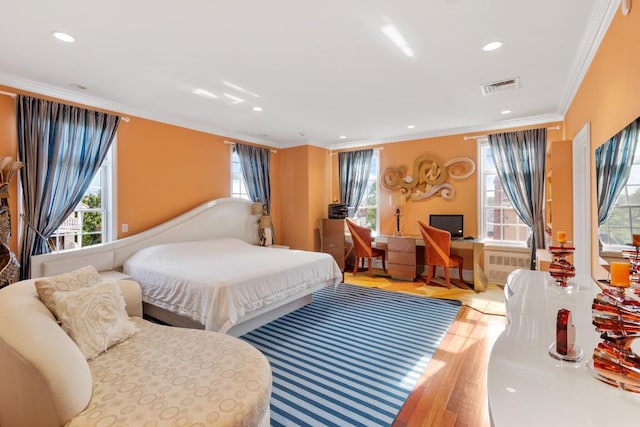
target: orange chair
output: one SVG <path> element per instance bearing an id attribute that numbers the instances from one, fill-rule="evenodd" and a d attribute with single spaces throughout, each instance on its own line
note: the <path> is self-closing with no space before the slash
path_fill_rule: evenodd
<path id="1" fill-rule="evenodd" d="M 365 258 L 368 259 L 368 272 L 369 276 L 373 276 L 372 271 L 372 258 L 382 257 L 382 262 L 383 268 L 386 274 L 385 257 L 385 251 L 378 248 L 372 247 L 371 229 L 358 225 L 347 217 L 346 222 L 351 234 L 354 246 L 355 259 L 353 275 L 355 275 L 358 270 L 358 261 L 362 259 L 362 266 L 364 269 L 364 262 Z"/>
<path id="2" fill-rule="evenodd" d="M 435 272 L 436 265 L 443 267 L 445 274 L 445 279 L 447 288 L 451 288 L 449 268 L 454 267 L 458 268 L 460 280 L 462 281 L 462 273 L 463 259 L 459 255 L 450 255 L 451 238 L 451 234 L 447 231 L 432 227 L 418 220 L 419 228 L 425 243 L 425 261 L 428 266 L 427 278 L 424 283 L 430 284 Z"/>

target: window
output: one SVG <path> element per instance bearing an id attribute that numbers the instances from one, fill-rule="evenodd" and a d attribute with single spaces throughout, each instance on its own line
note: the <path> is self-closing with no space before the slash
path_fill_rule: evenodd
<path id="1" fill-rule="evenodd" d="M 374 150 L 371 161 L 371 164 L 369 176 L 365 193 L 358 209 L 354 216 L 358 224 L 371 228 L 374 233 L 377 229 L 378 220 L 377 215 L 378 186 L 379 162 L 379 150 Z"/>
<path id="2" fill-rule="evenodd" d="M 111 235 L 111 228 L 112 182 L 112 155 L 115 145 L 115 139 L 103 163 L 91 182 L 81 201 L 73 212 L 63 223 L 49 239 L 51 250 L 58 251 L 87 247 L 112 240 Z"/>
<path id="3" fill-rule="evenodd" d="M 236 151 L 235 145 L 234 144 L 231 154 L 231 197 L 235 197 L 244 199 L 251 200 L 245 186 L 244 179 L 242 175 L 239 158 Z"/>
<path id="4" fill-rule="evenodd" d="M 526 243 L 530 233 L 530 228 L 521 220 L 512 206 L 502 186 L 496 170 L 488 140 L 482 138 L 480 142 L 480 160 L 479 171 L 482 178 L 480 184 L 480 195 L 479 199 L 481 216 L 480 233 L 482 238 L 486 241 L 492 241 L 510 243 Z"/>
<path id="5" fill-rule="evenodd" d="M 627 183 L 618 198 L 607 221 L 599 227 L 599 237 L 603 246 L 603 250 L 620 250 L 622 246 L 631 242 L 631 235 L 640 233 L 640 144 L 638 144 L 636 150 L 630 175 Z"/>

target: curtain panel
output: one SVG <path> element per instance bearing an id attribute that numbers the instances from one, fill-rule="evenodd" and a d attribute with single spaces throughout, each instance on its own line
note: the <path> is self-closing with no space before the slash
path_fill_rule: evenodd
<path id="1" fill-rule="evenodd" d="M 598 225 L 604 224 L 611 214 L 618 198 L 626 185 L 631 171 L 639 135 L 640 117 L 596 149 L 595 155 L 598 207 Z"/>
<path id="2" fill-rule="evenodd" d="M 544 181 L 547 133 L 546 128 L 536 129 L 488 135 L 489 143 L 498 175 L 503 188 L 516 212 L 523 222 L 531 228 L 531 239 L 529 243 L 531 250 L 531 270 L 536 269 L 536 248 L 545 248 L 544 193 Z"/>
<path id="3" fill-rule="evenodd" d="M 242 175 L 250 198 L 254 202 L 258 201 L 262 202 L 265 211 L 260 221 L 259 230 L 259 237 L 262 245 L 272 245 L 275 241 L 275 231 L 270 216 L 271 212 L 270 199 L 270 149 L 241 144 L 236 143 L 235 149 L 238 156 Z"/>
<path id="4" fill-rule="evenodd" d="M 373 149 L 367 149 L 348 152 L 338 152 L 340 195 L 342 203 L 346 204 L 350 211 L 350 215 L 357 210 L 364 196 L 369 176 L 373 153 Z"/>
<path id="5" fill-rule="evenodd" d="M 235 143 L 235 149 L 239 159 L 242 174 L 250 199 L 255 202 L 258 201 L 262 202 L 265 207 L 268 214 L 270 214 L 270 149 Z"/>
<path id="6" fill-rule="evenodd" d="M 21 171 L 24 227 L 21 242 L 21 280 L 30 277 L 30 256 L 49 253 L 48 240 L 78 205 L 107 154 L 120 122 L 120 117 L 41 99 L 20 95 L 16 99 L 18 154 L 25 166 Z"/>

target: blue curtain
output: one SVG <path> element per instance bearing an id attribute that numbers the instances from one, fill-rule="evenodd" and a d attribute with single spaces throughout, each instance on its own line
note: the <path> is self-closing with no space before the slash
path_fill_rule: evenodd
<path id="1" fill-rule="evenodd" d="M 617 199 L 627 183 L 631 170 L 638 140 L 638 129 L 640 125 L 640 117 L 602 145 L 597 148 L 595 153 L 598 208 L 598 220 L 600 226 L 609 218 Z"/>
<path id="2" fill-rule="evenodd" d="M 544 184 L 545 162 L 547 133 L 545 128 L 527 130 L 489 135 L 489 143 L 497 172 L 503 188 L 516 212 L 523 222 L 531 228 L 531 238 L 529 243 L 531 248 L 531 269 L 536 270 L 536 248 L 544 248 L 545 225 L 544 216 Z"/>
<path id="3" fill-rule="evenodd" d="M 263 203 L 268 213 L 270 213 L 270 151 L 269 149 L 235 143 L 235 148 L 239 159 L 242 175 L 250 197 L 252 201 L 259 201 Z"/>
<path id="4" fill-rule="evenodd" d="M 360 204 L 365 193 L 370 171 L 371 161 L 373 154 L 373 149 L 367 149 L 348 152 L 341 152 L 338 154 L 339 164 L 339 173 L 340 195 L 342 203 L 346 204 L 349 209 L 350 216 L 357 211 Z"/>
<path id="5" fill-rule="evenodd" d="M 41 99 L 18 95 L 16 99 L 17 130 L 18 140 L 18 156 L 25 165 L 21 172 L 21 179 L 23 202 L 23 217 L 25 225 L 21 243 L 21 279 L 29 278 L 30 260 L 31 256 L 49 252 L 48 239 L 76 208 L 101 165 L 113 140 L 120 121 L 120 117 Z"/>

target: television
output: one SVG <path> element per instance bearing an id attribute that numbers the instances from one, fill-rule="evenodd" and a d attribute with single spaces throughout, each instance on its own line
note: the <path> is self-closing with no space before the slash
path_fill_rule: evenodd
<path id="1" fill-rule="evenodd" d="M 429 225 L 432 227 L 444 230 L 450 232 L 452 238 L 463 238 L 463 215 L 459 214 L 430 214 L 429 219 Z"/>

